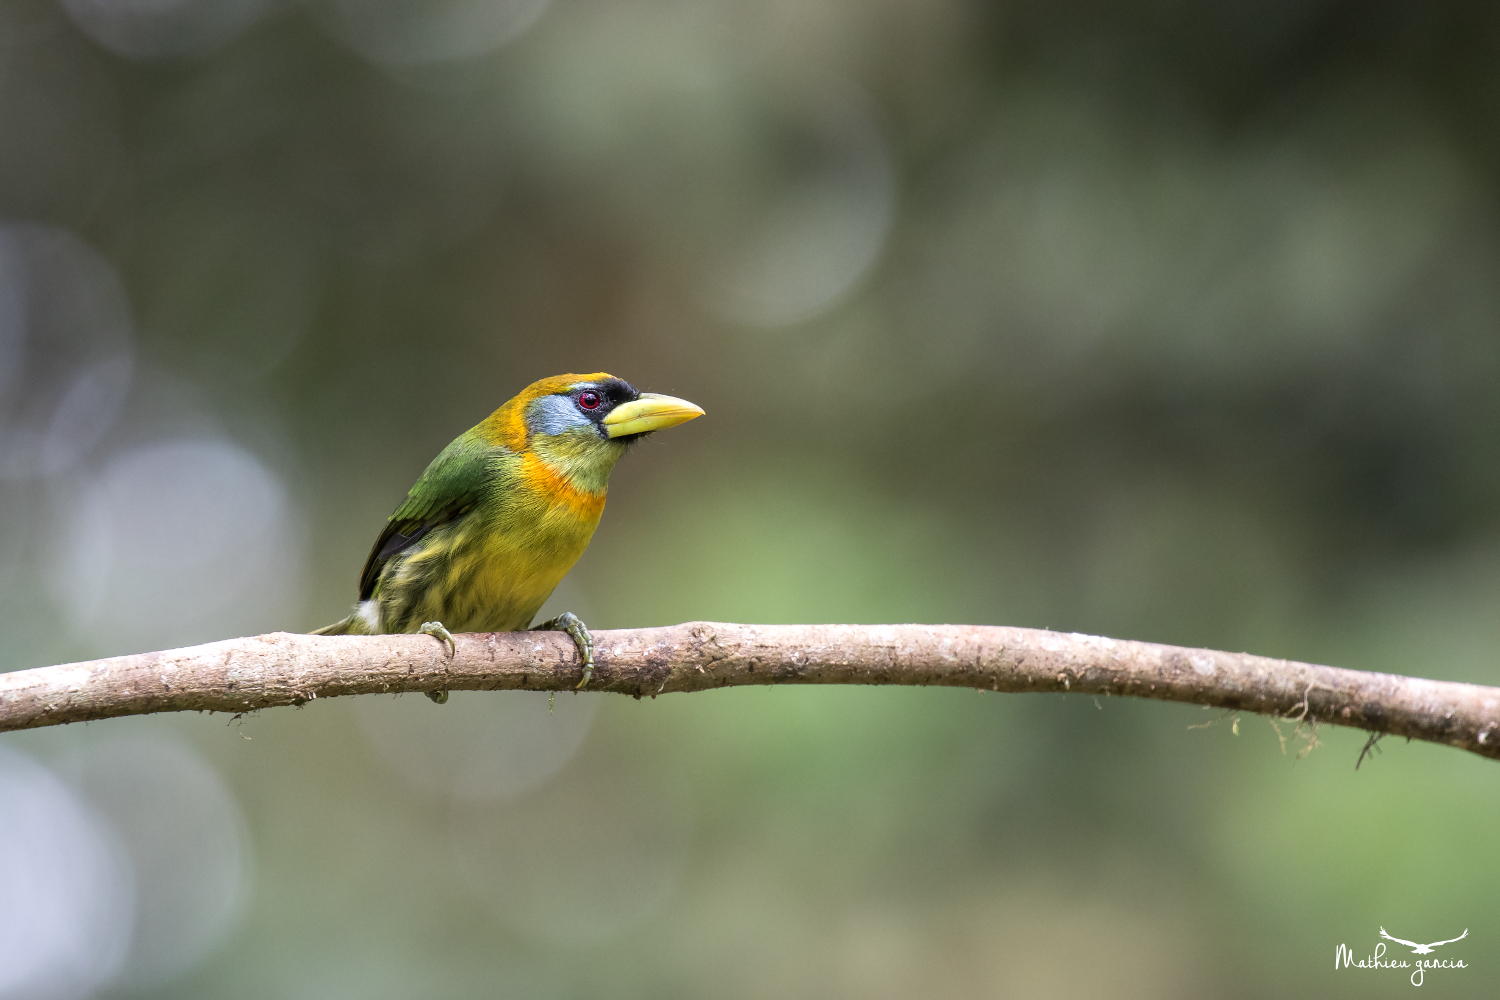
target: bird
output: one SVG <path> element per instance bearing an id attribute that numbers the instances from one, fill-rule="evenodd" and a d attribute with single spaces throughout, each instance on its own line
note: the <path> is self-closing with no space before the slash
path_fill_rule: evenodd
<path id="1" fill-rule="evenodd" d="M 569 611 L 533 627 L 534 616 L 587 547 L 604 509 L 610 471 L 630 446 L 652 433 L 703 416 L 703 409 L 681 398 L 640 391 L 623 379 L 602 373 L 564 374 L 536 381 L 453 441 L 426 468 L 375 540 L 359 577 L 358 600 L 349 616 L 310 635 L 360 635 L 420 632 L 434 636 L 456 655 L 452 632 L 545 630 L 567 632 L 579 651 L 585 687 L 593 673 L 593 639 L 585 624 Z M 433 701 L 446 702 L 448 692 L 428 692 Z"/>
<path id="2" fill-rule="evenodd" d="M 1388 934 L 1382 926 L 1380 930 L 1380 936 L 1386 939 L 1412 948 L 1414 954 L 1431 954 L 1435 948 L 1467 938 L 1468 928 L 1457 938 L 1425 944 L 1421 944 L 1394 937 Z"/>

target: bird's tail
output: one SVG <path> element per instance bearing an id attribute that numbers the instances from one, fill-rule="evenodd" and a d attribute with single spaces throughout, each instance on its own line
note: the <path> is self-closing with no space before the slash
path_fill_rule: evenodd
<path id="1" fill-rule="evenodd" d="M 358 616 L 357 612 L 340 621 L 312 631 L 308 635 L 344 635 L 351 634 L 351 629 L 354 625 Z"/>
<path id="2" fill-rule="evenodd" d="M 376 634 L 380 632 L 378 604 L 372 600 L 365 600 L 357 604 L 349 616 L 340 621 L 308 633 L 314 635 L 365 635 Z"/>

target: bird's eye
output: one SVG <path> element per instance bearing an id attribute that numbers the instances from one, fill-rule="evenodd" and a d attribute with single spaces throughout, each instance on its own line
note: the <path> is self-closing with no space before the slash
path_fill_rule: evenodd
<path id="1" fill-rule="evenodd" d="M 593 410 L 598 408 L 602 404 L 601 396 L 596 392 L 590 390 L 581 392 L 577 398 L 577 402 L 579 406 L 586 410 Z"/>

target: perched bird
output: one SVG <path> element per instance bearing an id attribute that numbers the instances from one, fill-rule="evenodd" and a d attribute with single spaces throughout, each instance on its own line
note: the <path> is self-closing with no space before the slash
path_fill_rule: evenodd
<path id="1" fill-rule="evenodd" d="M 605 373 L 561 375 L 535 382 L 447 446 L 419 478 L 375 542 L 360 574 L 358 603 L 349 617 L 311 633 L 325 635 L 425 632 L 455 649 L 450 631 L 527 631 L 535 614 L 587 547 L 603 511 L 610 471 L 629 445 L 650 433 L 702 416 L 700 407 L 675 397 L 640 392 L 623 380 Z M 534 627 L 538 630 L 565 631 L 576 641 L 584 667 L 581 689 L 593 674 L 592 636 L 571 611 Z M 445 702 L 446 691 L 429 695 Z"/>

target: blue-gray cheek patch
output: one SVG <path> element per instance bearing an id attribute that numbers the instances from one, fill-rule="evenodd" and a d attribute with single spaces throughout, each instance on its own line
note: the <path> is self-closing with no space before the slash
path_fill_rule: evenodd
<path id="1" fill-rule="evenodd" d="M 591 421 L 579 411 L 572 398 L 558 395 L 548 395 L 535 400 L 528 406 L 526 420 L 529 429 L 535 434 L 556 435 L 581 426 L 591 426 Z"/>

